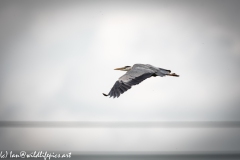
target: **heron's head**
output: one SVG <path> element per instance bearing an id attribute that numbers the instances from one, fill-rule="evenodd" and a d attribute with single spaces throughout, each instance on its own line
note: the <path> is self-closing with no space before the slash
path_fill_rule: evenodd
<path id="1" fill-rule="evenodd" d="M 130 66 L 124 66 L 124 67 L 113 69 L 116 70 L 127 71 L 131 70 L 132 67 Z"/>

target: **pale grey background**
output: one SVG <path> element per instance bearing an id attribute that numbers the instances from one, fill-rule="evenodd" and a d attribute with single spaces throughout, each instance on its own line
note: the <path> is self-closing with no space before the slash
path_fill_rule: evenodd
<path id="1" fill-rule="evenodd" d="M 1 0 L 0 6 L 0 121 L 185 121 L 240 121 L 240 71 L 240 2 L 231 0 L 222 1 L 218 0 L 179 1 L 80 1 L 21 1 Z M 0 128 L 0 144 L 2 150 L 42 149 L 50 150 L 101 151 L 159 151 L 210 150 L 217 151 L 225 150 L 240 151 L 239 129 L 163 129 L 159 128 L 145 129 L 91 129 L 9 128 Z M 108 92 L 116 81 L 124 72 L 112 70 L 116 68 L 135 63 L 151 64 L 163 68 L 170 69 L 181 77 L 151 78 L 128 91 L 118 99 L 110 99 L 102 96 L 102 92 Z"/>

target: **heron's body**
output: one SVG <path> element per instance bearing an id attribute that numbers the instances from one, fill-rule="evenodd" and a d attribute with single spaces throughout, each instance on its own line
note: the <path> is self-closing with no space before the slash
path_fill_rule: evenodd
<path id="1" fill-rule="evenodd" d="M 118 97 L 129 89 L 132 87 L 130 86 L 136 85 L 140 83 L 144 80 L 153 76 L 155 77 L 158 76 L 162 77 L 167 75 L 168 76 L 176 76 L 176 77 L 180 76 L 174 73 L 171 73 L 171 71 L 166 69 L 160 68 L 147 64 L 135 64 L 131 67 L 132 66 L 126 66 L 121 68 L 117 68 L 114 70 L 119 70 L 128 71 L 116 81 L 114 85 L 110 91 L 109 94 L 104 94 L 102 95 L 113 97 L 113 98 Z"/>

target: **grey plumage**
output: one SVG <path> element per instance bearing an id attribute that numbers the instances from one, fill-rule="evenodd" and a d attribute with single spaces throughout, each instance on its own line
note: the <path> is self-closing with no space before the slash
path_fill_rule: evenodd
<path id="1" fill-rule="evenodd" d="M 122 94 L 132 87 L 134 85 L 136 85 L 140 83 L 146 79 L 151 77 L 154 76 L 158 76 L 162 77 L 167 75 L 170 76 L 176 76 L 176 77 L 180 76 L 174 73 L 171 74 L 171 71 L 166 69 L 155 67 L 151 65 L 147 64 L 135 64 L 131 67 L 129 66 L 121 67 L 123 68 L 118 68 L 115 70 L 119 70 L 128 71 L 116 81 L 114 85 L 110 91 L 109 94 L 105 94 L 103 93 L 104 96 L 109 96 L 114 98 L 117 97 L 117 98 Z"/>

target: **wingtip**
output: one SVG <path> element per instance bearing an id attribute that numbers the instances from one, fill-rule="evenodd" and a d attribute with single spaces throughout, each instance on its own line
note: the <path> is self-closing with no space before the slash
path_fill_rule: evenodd
<path id="1" fill-rule="evenodd" d="M 102 93 L 104 96 L 108 96 L 108 94 Z"/>

